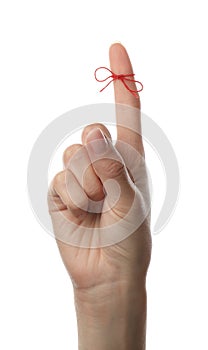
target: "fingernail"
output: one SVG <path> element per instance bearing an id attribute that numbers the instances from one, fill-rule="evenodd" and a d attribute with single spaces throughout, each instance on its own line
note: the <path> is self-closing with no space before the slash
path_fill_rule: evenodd
<path id="1" fill-rule="evenodd" d="M 89 133 L 87 136 L 87 148 L 94 153 L 98 155 L 104 154 L 107 150 L 108 146 L 108 142 L 106 137 L 100 128 L 96 128 L 89 132 Z"/>

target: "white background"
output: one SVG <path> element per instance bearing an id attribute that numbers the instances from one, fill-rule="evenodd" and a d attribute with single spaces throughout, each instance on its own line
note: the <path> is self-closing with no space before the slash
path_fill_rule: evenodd
<path id="1" fill-rule="evenodd" d="M 142 93 L 142 110 L 162 127 L 175 149 L 180 167 L 181 179 L 181 192 L 177 208 L 172 219 L 160 235 L 153 237 L 153 255 L 148 277 L 148 321 L 147 350 L 208 349 L 207 329 L 208 317 L 207 250 L 208 236 L 207 221 L 207 120 L 208 116 L 207 99 L 208 63 L 207 40 L 207 2 L 202 0 L 194 1 L 177 0 L 173 1 L 158 0 L 134 1 L 56 1 L 50 0 L 22 1 L 0 1 L 0 60 L 1 186 L 0 294 L 0 328 L 1 332 L 0 347 L 5 350 L 16 349 L 77 349 L 76 322 L 71 284 L 60 259 L 54 240 L 44 232 L 35 219 L 28 202 L 26 184 L 27 163 L 32 146 L 42 129 L 55 118 L 69 110 L 86 104 L 113 101 L 112 86 L 99 95 L 100 86 L 93 78 L 94 68 L 103 65 L 108 66 L 108 47 L 113 42 L 119 40 L 128 48 L 137 77 L 143 82 L 145 87 Z M 155 212 L 158 207 L 157 198 L 164 189 L 164 178 L 150 150 L 148 162 L 155 185 Z"/>

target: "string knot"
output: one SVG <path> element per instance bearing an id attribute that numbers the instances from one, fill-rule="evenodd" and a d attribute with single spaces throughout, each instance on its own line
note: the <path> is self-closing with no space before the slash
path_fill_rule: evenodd
<path id="1" fill-rule="evenodd" d="M 116 74 L 106 67 L 99 67 L 95 70 L 94 74 L 96 81 L 100 82 L 104 82 L 108 80 L 108 79 L 112 79 L 99 91 L 102 92 L 112 81 L 119 80 L 120 80 L 128 91 L 133 94 L 135 98 L 139 98 L 137 94 L 143 90 L 143 85 L 141 82 L 134 79 L 135 74 Z M 111 74 L 104 79 L 98 79 L 97 76 L 97 72 L 100 70 L 105 70 L 109 72 Z M 136 83 L 140 85 L 140 89 L 131 89 L 127 84 L 127 82 L 131 82 Z"/>

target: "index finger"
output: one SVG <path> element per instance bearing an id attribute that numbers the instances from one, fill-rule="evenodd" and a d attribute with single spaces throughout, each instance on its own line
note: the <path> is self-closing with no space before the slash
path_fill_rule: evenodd
<path id="1" fill-rule="evenodd" d="M 140 97 L 136 98 L 119 80 L 114 80 L 114 89 L 116 108 L 117 130 L 117 139 L 127 143 L 143 153 L 143 149 L 141 133 L 140 103 Z M 116 74 L 133 74 L 132 65 L 127 52 L 123 45 L 119 43 L 111 45 L 109 52 L 110 64 L 112 71 Z M 127 81 L 128 85 L 131 90 L 137 90 L 135 82 L 131 81 Z"/>

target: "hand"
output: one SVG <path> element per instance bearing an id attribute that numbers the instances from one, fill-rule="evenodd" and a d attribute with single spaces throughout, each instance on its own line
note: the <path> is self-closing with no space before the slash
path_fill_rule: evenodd
<path id="1" fill-rule="evenodd" d="M 144 153 L 140 129 L 140 101 L 130 94 L 119 81 L 115 81 L 114 86 L 116 106 L 117 126 L 117 144 L 113 146 L 110 133 L 104 125 L 100 124 L 89 125 L 84 130 L 82 136 L 82 145 L 73 145 L 66 149 L 64 156 L 65 169 L 55 176 L 50 188 L 48 198 L 49 208 L 58 245 L 65 266 L 73 282 L 78 319 L 83 319 L 78 321 L 80 349 L 113 349 L 118 347 L 118 342 L 113 342 L 116 333 L 118 337 L 121 329 L 125 330 L 125 324 L 118 325 L 109 343 L 105 338 L 105 327 L 101 332 L 100 322 L 106 324 L 110 322 L 111 326 L 107 333 L 115 327 L 111 315 L 112 309 L 121 320 L 124 311 L 128 321 L 129 311 L 133 318 L 139 317 L 136 327 L 139 340 L 132 339 L 136 349 L 144 349 L 145 309 L 145 279 L 150 259 L 151 247 L 149 220 L 149 203 L 147 179 L 144 160 Z M 113 44 L 110 49 L 110 59 L 111 69 L 118 74 L 126 74 L 132 72 L 131 64 L 125 48 L 119 44 Z M 93 335 L 86 345 L 86 329 L 93 329 L 94 321 L 99 329 L 100 336 Z M 134 153 L 138 155 L 138 161 L 131 170 L 130 156 Z M 113 241 L 115 236 L 116 243 L 106 246 L 106 238 L 109 231 Z M 127 115 L 124 105 L 133 106 L 131 115 Z M 73 238 L 76 242 L 77 247 L 69 244 Z M 134 83 L 130 83 L 130 88 L 135 89 Z M 96 340 L 100 346 L 95 347 Z M 99 337 L 103 339 L 101 346 Z M 130 329 L 136 329 L 134 324 Z M 132 300 L 133 305 L 129 305 Z"/>

